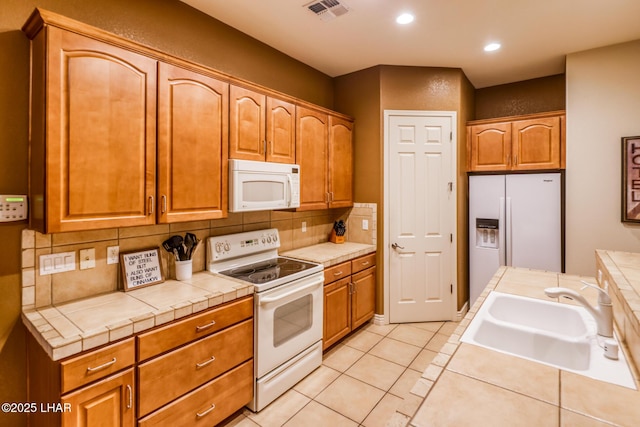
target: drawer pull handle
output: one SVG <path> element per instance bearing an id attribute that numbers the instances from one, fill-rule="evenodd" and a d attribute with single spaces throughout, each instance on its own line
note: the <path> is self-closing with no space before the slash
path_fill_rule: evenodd
<path id="1" fill-rule="evenodd" d="M 126 385 L 126 387 L 128 395 L 127 409 L 131 409 L 132 407 L 132 388 L 130 385 Z"/>
<path id="2" fill-rule="evenodd" d="M 202 326 L 196 326 L 196 332 L 200 332 L 209 328 L 215 325 L 216 324 L 215 320 L 212 320 L 210 323 Z"/>
<path id="3" fill-rule="evenodd" d="M 211 404 L 211 407 L 206 410 L 203 412 L 202 413 L 198 412 L 197 411 L 196 415 L 198 419 L 203 417 L 207 415 L 209 413 L 215 409 L 215 404 Z"/>
<path id="4" fill-rule="evenodd" d="M 87 367 L 87 372 L 92 372 L 100 370 L 108 367 L 116 363 L 116 358 L 115 356 L 112 360 L 96 367 Z"/>
<path id="5" fill-rule="evenodd" d="M 362 262 L 361 265 L 364 266 L 369 265 L 370 262 L 368 261 L 364 262 Z"/>
<path id="6" fill-rule="evenodd" d="M 199 369 L 208 365 L 214 361 L 215 361 L 215 356 L 210 356 L 212 357 L 204 362 L 198 363 L 196 363 L 196 368 Z"/>
<path id="7" fill-rule="evenodd" d="M 339 272 L 335 272 L 334 275 L 334 276 L 338 276 L 343 274 L 343 272 L 341 271 L 337 271 Z"/>

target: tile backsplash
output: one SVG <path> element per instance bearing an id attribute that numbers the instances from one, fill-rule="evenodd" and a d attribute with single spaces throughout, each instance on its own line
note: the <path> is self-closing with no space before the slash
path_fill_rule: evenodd
<path id="1" fill-rule="evenodd" d="M 132 252 L 160 246 L 161 262 L 165 278 L 175 278 L 174 258 L 162 249 L 162 242 L 173 235 L 191 232 L 204 241 L 207 237 L 276 227 L 279 231 L 282 252 L 328 241 L 334 221 L 341 219 L 347 223 L 347 241 L 370 244 L 376 244 L 376 204 L 355 204 L 353 208 L 335 209 L 304 212 L 266 211 L 242 213 L 230 213 L 226 219 L 158 225 L 51 234 L 46 235 L 32 230 L 22 230 L 22 309 L 38 308 L 111 292 L 122 289 L 120 264 L 107 264 L 107 247 L 118 246 L 121 253 Z M 73 251 L 76 255 L 76 270 L 48 275 L 39 275 L 39 260 L 41 255 L 52 254 Z M 80 249 L 95 248 L 95 268 L 79 270 L 79 254 Z M 193 272 L 201 271 L 206 268 L 206 247 L 204 243 L 193 257 Z M 368 226 L 368 230 L 363 230 L 363 219 Z"/>

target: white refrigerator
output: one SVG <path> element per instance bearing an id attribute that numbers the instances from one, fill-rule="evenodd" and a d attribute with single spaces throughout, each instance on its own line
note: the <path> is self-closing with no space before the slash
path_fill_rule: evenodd
<path id="1" fill-rule="evenodd" d="M 470 308 L 484 289 L 500 265 L 504 265 L 562 272 L 562 186 L 561 173 L 534 173 L 528 174 L 494 175 L 473 175 L 469 177 L 469 220 Z"/>

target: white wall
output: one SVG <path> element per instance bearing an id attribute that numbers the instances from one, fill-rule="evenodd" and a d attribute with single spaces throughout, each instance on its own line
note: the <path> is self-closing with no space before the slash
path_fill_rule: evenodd
<path id="1" fill-rule="evenodd" d="M 567 100 L 566 228 L 566 273 L 595 276 L 595 249 L 605 249 L 640 252 L 640 225 L 629 225 L 621 222 L 621 136 L 640 136 L 640 40 L 572 54 L 567 57 L 566 70 Z"/>

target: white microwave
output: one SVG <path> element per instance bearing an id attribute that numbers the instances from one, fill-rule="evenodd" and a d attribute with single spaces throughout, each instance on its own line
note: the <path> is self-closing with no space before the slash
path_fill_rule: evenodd
<path id="1" fill-rule="evenodd" d="M 231 159 L 229 163 L 229 212 L 236 212 L 269 210 L 295 208 L 300 206 L 300 166 L 295 164 L 274 163 L 257 161 L 239 160 Z"/>

